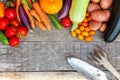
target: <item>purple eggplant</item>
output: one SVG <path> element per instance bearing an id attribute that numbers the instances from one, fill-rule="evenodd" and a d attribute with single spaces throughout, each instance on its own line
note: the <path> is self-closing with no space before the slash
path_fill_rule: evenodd
<path id="1" fill-rule="evenodd" d="M 25 11 L 21 5 L 19 8 L 19 14 L 21 21 L 23 24 L 28 30 L 29 31 L 33 30 L 32 29 L 30 25 L 30 22 L 28 17 Z"/>
<path id="2" fill-rule="evenodd" d="M 58 15 L 58 18 L 61 19 L 65 17 L 69 14 L 69 12 L 71 5 L 72 0 L 63 0 L 63 6 L 61 10 Z"/>

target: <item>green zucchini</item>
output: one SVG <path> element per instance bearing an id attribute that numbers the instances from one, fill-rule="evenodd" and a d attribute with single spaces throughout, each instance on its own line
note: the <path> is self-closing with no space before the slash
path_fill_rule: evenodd
<path id="1" fill-rule="evenodd" d="M 104 36 L 104 40 L 107 42 L 111 42 L 115 40 L 119 34 L 120 32 L 120 0 L 114 0 L 113 5 L 111 11 L 111 17 L 107 25 L 108 25 L 108 27 L 105 32 Z"/>
<path id="2" fill-rule="evenodd" d="M 2 42 L 4 44 L 9 44 L 8 40 L 4 33 L 1 31 L 0 32 L 0 42 Z"/>
<path id="3" fill-rule="evenodd" d="M 48 16 L 54 25 L 59 31 L 60 29 L 61 31 L 62 27 L 60 23 L 57 18 L 53 15 L 49 14 Z"/>

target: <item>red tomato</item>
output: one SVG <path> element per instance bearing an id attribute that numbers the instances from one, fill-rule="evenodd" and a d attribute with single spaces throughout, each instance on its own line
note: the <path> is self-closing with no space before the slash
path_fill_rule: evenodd
<path id="1" fill-rule="evenodd" d="M 16 18 L 16 10 L 15 12 L 14 8 L 7 8 L 5 11 L 5 17 L 10 20 L 12 20 Z"/>
<path id="2" fill-rule="evenodd" d="M 26 36 L 27 34 L 27 29 L 23 26 L 19 26 L 17 32 L 17 36 L 18 38 L 22 38 Z"/>
<path id="3" fill-rule="evenodd" d="M 61 20 L 61 25 L 65 28 L 69 28 L 72 24 L 72 23 L 69 17 L 66 17 Z"/>
<path id="4" fill-rule="evenodd" d="M 9 21 L 8 20 L 4 18 L 0 18 L 0 30 L 5 30 L 9 23 Z"/>
<path id="5" fill-rule="evenodd" d="M 9 42 L 10 46 L 14 47 L 19 45 L 19 38 L 15 37 L 13 37 L 9 39 Z"/>
<path id="6" fill-rule="evenodd" d="M 17 29 L 12 26 L 8 26 L 5 32 L 6 36 L 10 38 L 11 37 L 12 37 L 16 36 L 17 32 Z"/>
<path id="7" fill-rule="evenodd" d="M 18 27 L 20 23 L 19 22 L 18 20 L 11 20 L 10 23 L 12 26 L 17 27 Z"/>

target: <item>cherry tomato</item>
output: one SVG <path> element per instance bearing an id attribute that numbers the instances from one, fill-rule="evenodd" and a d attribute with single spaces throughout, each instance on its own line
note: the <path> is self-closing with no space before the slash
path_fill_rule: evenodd
<path id="1" fill-rule="evenodd" d="M 26 36 L 27 34 L 27 29 L 23 26 L 19 26 L 17 32 L 17 36 L 18 38 L 22 38 Z"/>
<path id="2" fill-rule="evenodd" d="M 10 46 L 14 47 L 19 45 L 19 38 L 17 37 L 13 37 L 9 39 L 9 42 Z"/>
<path id="3" fill-rule="evenodd" d="M 9 21 L 8 20 L 4 18 L 0 18 L 0 30 L 5 30 L 9 23 Z"/>
<path id="4" fill-rule="evenodd" d="M 66 17 L 62 19 L 61 22 L 62 26 L 65 28 L 69 28 L 72 24 L 72 23 L 69 17 Z"/>
<path id="5" fill-rule="evenodd" d="M 18 22 L 20 21 L 13 19 L 15 20 L 11 20 L 10 22 L 10 26 L 11 25 L 15 27 L 18 27 L 20 23 Z"/>
<path id="6" fill-rule="evenodd" d="M 14 8 L 7 8 L 5 11 L 5 17 L 10 20 L 12 20 L 16 18 L 16 10 L 15 12 Z"/>
<path id="7" fill-rule="evenodd" d="M 17 32 L 17 29 L 12 26 L 8 26 L 5 32 L 5 33 L 8 38 L 16 36 Z"/>

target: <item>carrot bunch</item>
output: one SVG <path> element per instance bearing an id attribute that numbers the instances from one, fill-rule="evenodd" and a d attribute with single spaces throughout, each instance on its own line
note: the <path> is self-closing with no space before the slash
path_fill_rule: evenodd
<path id="1" fill-rule="evenodd" d="M 20 19 L 19 12 L 18 10 L 20 6 L 22 6 L 24 10 L 28 17 L 31 28 L 34 29 L 35 27 L 35 25 L 39 28 L 44 31 L 48 31 L 46 30 L 51 31 L 51 25 L 49 19 L 47 15 L 41 8 L 38 2 L 37 2 L 30 0 L 17 0 L 16 3 L 16 11 L 18 20 L 21 21 Z M 26 5 L 26 3 L 29 3 L 29 5 Z M 28 2 L 25 2 L 26 1 Z"/>
<path id="2" fill-rule="evenodd" d="M 89 23 L 91 20 L 90 14 L 88 13 L 86 13 L 86 16 L 83 22 L 79 23 L 78 28 L 73 31 L 71 31 L 71 35 L 72 37 L 76 37 L 80 40 L 85 40 L 87 42 L 91 42 L 93 38 L 93 36 L 96 32 L 90 29 L 89 24 Z"/>

